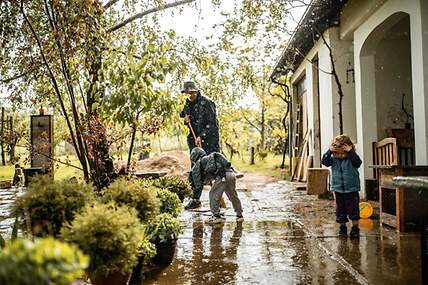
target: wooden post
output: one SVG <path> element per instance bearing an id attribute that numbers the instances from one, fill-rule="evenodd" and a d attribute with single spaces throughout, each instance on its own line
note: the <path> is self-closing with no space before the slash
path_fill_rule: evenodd
<path id="1" fill-rule="evenodd" d="M 254 165 L 255 163 L 255 148 L 253 147 L 251 147 L 250 162 L 251 165 Z"/>

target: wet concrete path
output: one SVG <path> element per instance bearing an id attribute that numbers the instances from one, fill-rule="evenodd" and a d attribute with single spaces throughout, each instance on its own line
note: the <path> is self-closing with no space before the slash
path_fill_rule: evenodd
<path id="1" fill-rule="evenodd" d="M 222 225 L 209 226 L 202 221 L 209 217 L 209 212 L 183 212 L 180 218 L 186 226 L 178 241 L 175 259 L 170 266 L 151 271 L 143 284 L 327 284 L 420 284 L 420 271 L 419 242 L 417 234 L 399 234 L 391 229 L 379 227 L 377 220 L 366 220 L 361 223 L 361 237 L 357 242 L 337 237 L 337 226 L 334 220 L 334 201 L 321 200 L 304 192 L 295 190 L 288 182 L 277 182 L 264 185 L 253 185 L 250 190 L 238 192 L 244 207 L 245 219 L 244 223 L 236 223 L 230 202 L 225 212 L 226 222 Z M 204 191 L 202 211 L 208 209 L 208 192 Z"/>
<path id="2" fill-rule="evenodd" d="M 284 284 L 420 284 L 420 269 L 419 236 L 415 234 L 400 234 L 389 228 L 379 226 L 379 220 L 360 220 L 361 237 L 357 242 L 337 237 L 337 225 L 334 220 L 334 201 L 321 200 L 314 196 L 308 196 L 305 191 L 297 191 L 287 182 L 260 181 L 257 179 L 244 186 L 240 180 L 237 187 L 242 189 L 238 193 L 243 204 L 245 221 L 237 224 L 231 205 L 226 199 L 227 207 L 225 211 L 226 221 L 223 225 L 207 226 L 203 221 L 209 217 L 208 206 L 208 191 L 203 192 L 203 206 L 201 212 L 183 211 L 179 218 L 185 226 L 183 234 L 179 237 L 175 259 L 170 266 L 150 271 L 142 284 L 267 284 L 271 285 Z M 14 219 L 9 216 L 9 206 L 15 195 L 23 192 L 16 189 L 0 189 L 0 234 L 10 235 Z"/>
<path id="3" fill-rule="evenodd" d="M 0 234 L 5 237 L 10 236 L 12 231 L 13 225 L 15 221 L 15 218 L 11 217 L 10 210 L 10 206 L 17 196 L 24 194 L 24 188 L 19 188 L 13 187 L 15 188 L 4 189 L 0 189 Z"/>

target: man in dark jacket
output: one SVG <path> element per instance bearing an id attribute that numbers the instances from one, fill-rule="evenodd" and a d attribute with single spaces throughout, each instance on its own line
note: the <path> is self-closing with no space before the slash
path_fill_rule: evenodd
<path id="1" fill-rule="evenodd" d="M 190 156 L 193 166 L 189 175 L 189 179 L 191 183 L 193 192 L 193 198 L 190 203 L 185 207 L 188 209 L 200 206 L 200 198 L 204 184 L 211 181 L 214 181 L 209 193 L 210 203 L 210 208 L 213 216 L 207 220 L 207 223 L 219 223 L 223 222 L 223 218 L 220 215 L 220 210 L 219 203 L 224 191 L 231 202 L 237 217 L 237 221 L 243 221 L 242 210 L 242 206 L 236 191 L 236 178 L 229 161 L 220 153 L 214 152 L 209 155 L 207 155 L 203 149 L 199 147 L 195 147 L 192 151 Z"/>
<path id="2" fill-rule="evenodd" d="M 189 133 L 187 139 L 189 150 L 190 153 L 194 147 L 202 147 L 208 155 L 213 152 L 219 152 L 219 131 L 215 104 L 211 99 L 201 94 L 194 81 L 186 81 L 183 85 L 182 93 L 190 94 L 189 96 L 181 113 L 180 112 L 180 117 L 184 118 L 184 122 L 189 126 Z M 192 128 L 194 132 L 194 136 L 192 133 Z"/>

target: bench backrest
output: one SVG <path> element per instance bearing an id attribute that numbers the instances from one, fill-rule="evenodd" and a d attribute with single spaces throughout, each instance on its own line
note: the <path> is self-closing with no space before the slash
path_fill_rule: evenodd
<path id="1" fill-rule="evenodd" d="M 381 141 L 373 143 L 373 159 L 374 165 L 415 165 L 414 145 L 404 142 L 400 144 L 400 142 L 397 138 L 389 137 L 381 140 Z M 374 177 L 377 178 L 377 172 L 375 169 L 374 173 Z"/>

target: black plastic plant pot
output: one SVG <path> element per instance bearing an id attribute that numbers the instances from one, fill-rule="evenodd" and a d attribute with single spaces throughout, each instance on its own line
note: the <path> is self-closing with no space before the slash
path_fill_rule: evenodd
<path id="1" fill-rule="evenodd" d="M 171 241 L 160 243 L 155 243 L 156 247 L 157 253 L 153 259 L 152 260 L 153 264 L 158 265 L 166 266 L 171 264 L 173 260 L 174 257 L 177 240 L 171 240 Z"/>
<path id="2" fill-rule="evenodd" d="M 138 285 L 142 284 L 143 274 L 144 256 L 145 255 L 140 255 L 142 256 L 139 256 L 137 264 L 134 266 L 128 285 Z"/>
<path id="3" fill-rule="evenodd" d="M 109 273 L 107 274 L 109 275 L 101 275 L 103 274 L 97 275 L 93 275 L 89 274 L 89 278 L 91 282 L 91 284 L 96 285 L 127 285 L 129 280 L 130 274 L 124 274 L 118 271 L 114 271 Z"/>

